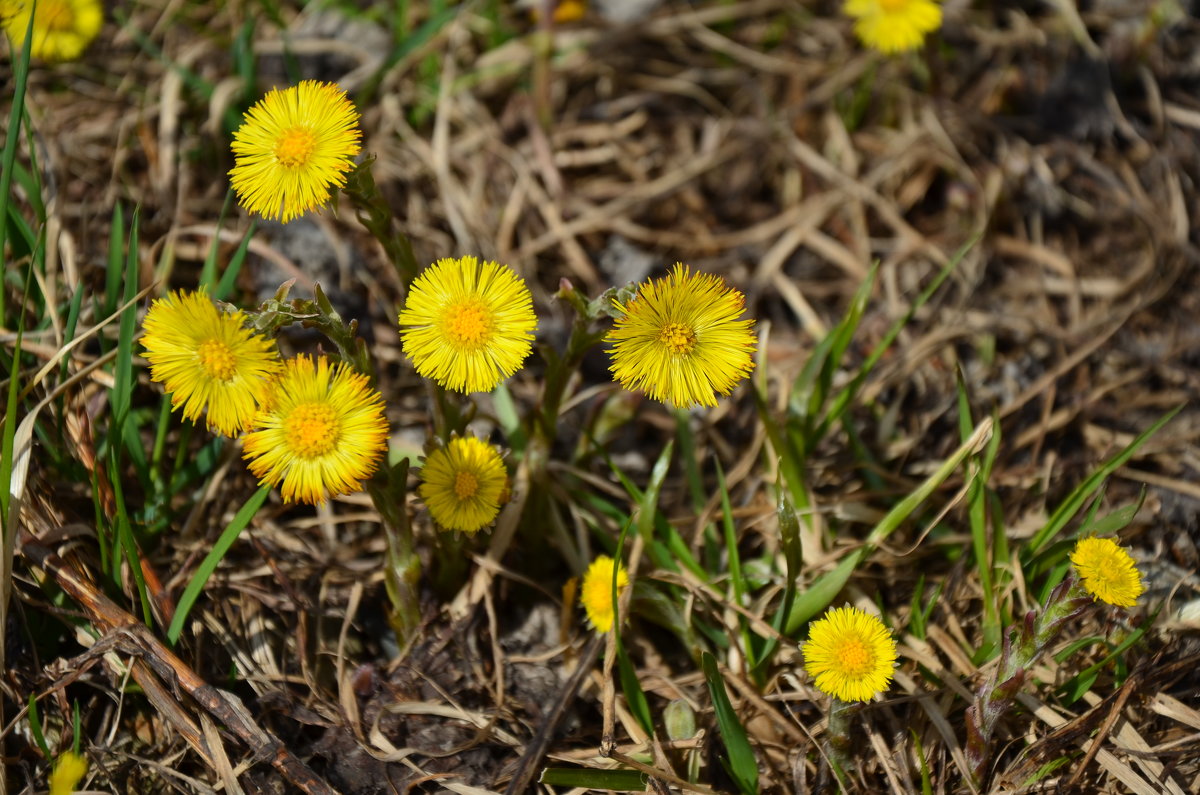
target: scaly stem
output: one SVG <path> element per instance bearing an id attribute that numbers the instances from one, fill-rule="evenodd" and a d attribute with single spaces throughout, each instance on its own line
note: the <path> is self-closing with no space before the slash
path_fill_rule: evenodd
<path id="1" fill-rule="evenodd" d="M 1049 646 L 1051 641 L 1067 621 L 1077 616 L 1093 602 L 1073 574 L 1069 576 L 1051 592 L 1041 613 L 1028 612 L 1020 626 L 1011 628 L 1005 635 L 1000 661 L 993 674 L 986 679 L 977 694 L 974 704 L 968 708 L 966 755 L 974 782 L 981 787 L 987 771 L 990 741 L 998 721 L 1010 708 L 1025 682 L 1031 675 L 1032 667 Z"/>
<path id="2" fill-rule="evenodd" d="M 850 718 L 855 706 L 832 696 L 831 701 L 826 738 L 826 749 L 831 765 L 832 771 L 842 789 L 848 789 L 848 774 L 853 768 L 850 740 Z"/>
<path id="3" fill-rule="evenodd" d="M 396 222 L 394 213 L 377 188 L 370 169 L 375 157 L 369 156 L 347 174 L 347 181 L 342 190 L 354 206 L 358 220 L 379 242 L 398 273 L 405 291 L 420 271 L 409 239 L 401 230 Z"/>
<path id="4" fill-rule="evenodd" d="M 421 573 L 421 564 L 416 552 L 404 502 L 404 487 L 407 477 L 407 460 L 394 467 L 387 467 L 368 482 L 367 491 L 382 519 L 387 546 L 385 565 L 385 584 L 391 605 L 388 620 L 396 634 L 402 654 L 408 650 L 419 635 L 421 615 L 419 601 L 419 584 Z"/>

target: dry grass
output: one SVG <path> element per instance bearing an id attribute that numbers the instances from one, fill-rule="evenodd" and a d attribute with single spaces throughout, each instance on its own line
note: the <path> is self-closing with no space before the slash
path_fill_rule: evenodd
<path id="1" fill-rule="evenodd" d="M 760 324 L 764 376 L 778 409 L 811 350 L 879 259 L 879 285 L 850 354 L 856 365 L 951 254 L 976 234 L 983 237 L 870 378 L 852 417 L 871 466 L 837 433 L 807 463 L 818 516 L 806 541 L 805 581 L 832 568 L 882 514 L 957 447 L 956 372 L 980 417 L 995 408 L 1003 441 L 991 480 L 1014 555 L 1008 593 L 1018 611 L 1037 602 L 1014 554 L 1061 497 L 1166 410 L 1197 397 L 1197 246 L 1200 23 L 1189 15 L 1156 29 L 1147 3 L 1097 4 L 1076 20 L 1045 5 L 999 4 L 990 12 L 950 2 L 942 38 L 914 59 L 881 60 L 859 49 L 833 3 L 754 2 L 667 5 L 633 26 L 606 23 L 595 14 L 556 31 L 545 77 L 533 25 L 517 10 L 466 9 L 386 71 L 364 110 L 365 149 L 379 157 L 374 174 L 424 261 L 468 251 L 513 264 L 533 285 L 544 342 L 561 345 L 569 320 L 550 298 L 564 277 L 592 295 L 681 259 L 739 284 Z M 401 659 L 388 641 L 380 529 L 369 499 L 350 498 L 314 512 L 268 502 L 207 587 L 173 656 L 139 621 L 129 581 L 124 603 L 96 606 L 93 492 L 112 485 L 64 482 L 35 445 L 17 546 L 4 685 L 8 791 L 43 791 L 47 765 L 30 740 L 23 708 L 35 693 L 44 724 L 60 728 L 78 703 L 94 790 L 120 792 L 545 791 L 521 776 L 567 762 L 600 767 L 633 758 L 663 775 L 657 791 L 728 791 L 704 678 L 680 642 L 637 620 L 624 637 L 656 715 L 672 698 L 690 702 L 705 733 L 681 743 L 648 737 L 612 689 L 615 675 L 559 590 L 587 559 L 550 544 L 531 520 L 469 548 L 472 574 L 459 591 L 425 593 L 425 641 Z M 45 278 L 69 296 L 77 284 L 103 290 L 109 221 L 114 203 L 141 204 L 141 285 L 193 284 L 217 228 L 230 164 L 224 118 L 254 91 L 234 77 L 231 42 L 259 5 L 128 4 L 81 63 L 32 73 L 27 103 L 50 201 Z M 1152 632 L 1073 704 L 1054 689 L 1104 654 L 1103 645 L 1040 661 L 1035 683 L 1001 727 L 988 791 L 1187 793 L 1200 790 L 1198 499 L 1200 415 L 1189 405 L 1109 483 L 1105 506 L 1147 499 L 1124 534 L 1152 588 L 1129 624 L 1156 619 Z M 936 492 L 929 518 L 948 507 L 944 523 L 903 527 L 861 567 L 839 599 L 883 608 L 901 643 L 895 687 L 861 713 L 853 786 L 864 792 L 922 792 L 970 792 L 962 749 L 964 711 L 989 664 L 978 665 L 980 604 L 957 477 Z M 398 347 L 396 274 L 347 210 L 261 230 L 241 288 L 261 300 L 284 278 L 325 285 L 342 314 L 363 321 L 401 448 L 419 450 L 429 420 L 423 392 Z M 736 650 L 720 659 L 730 693 L 759 758 L 762 792 L 806 792 L 818 787 L 825 700 L 800 671 L 796 642 L 787 639 L 764 687 L 746 677 Z M 706 475 L 723 467 L 745 556 L 778 559 L 774 458 L 747 394 L 691 421 Z M 353 93 L 369 84 L 387 33 L 338 13 L 290 9 L 292 67 L 280 31 L 263 21 L 254 30 L 260 87 L 289 76 L 338 80 Z M 142 569 L 162 586 L 157 604 L 165 610 L 254 485 L 229 450 L 180 519 L 146 548 Z M 109 378 L 93 339 L 68 352 L 64 451 L 90 471 Z M 767 634 L 774 589 L 741 610 L 687 575 L 656 572 L 636 548 L 631 565 L 688 595 L 682 607 L 735 638 L 740 610 Z M 669 412 L 641 403 L 640 421 L 613 434 L 608 449 L 640 484 L 675 425 Z M 572 456 L 569 432 L 556 452 L 559 485 L 626 500 L 601 459 Z M 674 469 L 659 508 L 686 539 L 721 517 L 716 497 L 697 511 Z M 587 360 L 563 423 L 578 429 L 611 392 L 602 359 Z M 941 588 L 923 640 L 908 629 L 918 574 L 928 595 Z M 52 362 L 68 342 L 56 324 L 23 342 L 25 352 Z M 694 752 L 705 760 L 700 787 L 665 783 Z M 536 367 L 510 383 L 519 403 L 536 399 Z M 586 540 L 584 518 L 573 512 L 548 519 Z M 51 367 L 32 392 L 38 400 L 60 385 Z M 434 532 L 417 499 L 408 505 L 421 535 Z M 73 602 L 43 583 L 81 580 Z M 1077 630 L 1117 638 L 1128 626 L 1095 624 Z M 602 757 L 604 721 L 615 720 L 615 748 Z M 187 83 L 180 66 L 214 87 L 208 98 Z M 81 330 L 100 324 L 85 297 Z M 84 618 L 100 635 L 64 631 Z M 226 257 L 242 233 L 221 232 Z M 163 52 L 161 61 L 136 43 L 143 36 Z M 517 34 L 496 45 L 497 25 Z"/>

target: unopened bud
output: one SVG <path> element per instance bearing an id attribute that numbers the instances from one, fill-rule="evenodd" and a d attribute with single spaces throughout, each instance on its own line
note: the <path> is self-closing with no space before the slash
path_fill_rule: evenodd
<path id="1" fill-rule="evenodd" d="M 663 717 L 667 735 L 672 740 L 688 740 L 696 735 L 696 721 L 694 712 L 688 703 L 682 699 L 676 699 L 669 703 L 664 710 Z"/>

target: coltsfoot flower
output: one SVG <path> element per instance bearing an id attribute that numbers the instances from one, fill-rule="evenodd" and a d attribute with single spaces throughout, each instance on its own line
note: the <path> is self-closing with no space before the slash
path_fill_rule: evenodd
<path id="1" fill-rule="evenodd" d="M 69 750 L 63 752 L 56 761 L 49 780 L 49 795 L 70 795 L 75 792 L 78 785 L 86 774 L 88 767 L 87 758 Z"/>
<path id="2" fill-rule="evenodd" d="M 1082 582 L 1083 587 L 1093 598 L 1118 607 L 1132 607 L 1144 590 L 1140 574 L 1128 552 L 1110 538 L 1089 537 L 1079 541 L 1069 557 Z"/>
<path id="3" fill-rule="evenodd" d="M 227 436 L 235 436 L 249 428 L 265 398 L 271 382 L 282 366 L 273 342 L 247 329 L 243 312 L 222 313 L 204 292 L 177 291 L 153 302 L 143 321 L 144 335 L 141 341 L 153 380 L 161 383 L 170 394 L 173 408 L 182 408 L 184 417 L 194 421 L 206 410 L 207 427 Z"/>
<path id="4" fill-rule="evenodd" d="M 268 396 L 267 407 L 258 413 L 255 422 L 256 429 L 245 437 L 243 453 L 250 471 L 264 484 L 279 487 L 284 500 L 318 504 L 334 496 L 356 492 L 377 468 L 387 446 L 388 426 L 384 413 L 384 402 L 378 391 L 370 387 L 367 378 L 343 363 L 331 364 L 326 356 L 313 357 L 301 356 L 286 361 L 284 369 Z"/>
<path id="5" fill-rule="evenodd" d="M 46 61 L 65 61 L 77 59 L 100 31 L 103 23 L 102 4 L 97 0 L 38 0 L 35 11 L 33 0 L 0 0 L 0 23 L 4 28 L 15 51 L 22 47 L 30 21 L 30 15 L 33 14 L 33 26 L 30 56 Z"/>
<path id="6" fill-rule="evenodd" d="M 679 263 L 666 278 L 642 284 L 636 296 L 625 305 L 613 300 L 621 314 L 606 338 L 612 360 L 610 368 L 616 381 L 629 390 L 644 390 L 651 398 L 685 408 L 695 405 L 716 406 L 716 394 L 726 395 L 753 370 L 752 354 L 757 341 L 751 327 L 754 321 L 738 319 L 745 312 L 743 294 L 726 286 L 721 278 L 709 274 L 692 274 L 687 266 Z"/>
<path id="7" fill-rule="evenodd" d="M 938 29 L 942 22 L 942 11 L 938 2 L 934 0 L 847 0 L 844 6 L 844 12 L 855 20 L 854 31 L 863 44 L 886 55 L 915 49 L 921 45 L 926 35 Z"/>
<path id="8" fill-rule="evenodd" d="M 822 618 L 812 623 L 808 639 L 802 649 L 805 668 L 819 690 L 844 702 L 866 701 L 887 688 L 892 678 L 896 660 L 896 644 L 890 632 L 878 617 L 851 606 L 829 609 Z"/>
<path id="9" fill-rule="evenodd" d="M 611 629 L 616 611 L 612 592 L 614 571 L 616 567 L 616 582 L 617 598 L 620 598 L 629 582 L 628 574 L 623 565 L 615 563 L 612 557 L 603 555 L 596 558 L 590 565 L 584 575 L 581 588 L 581 601 L 590 624 L 599 632 L 606 633 Z"/>
<path id="10" fill-rule="evenodd" d="M 508 267 L 494 262 L 481 262 L 471 255 L 456 259 L 441 259 L 425 270 L 412 284 L 399 317 L 403 349 L 412 360 L 417 373 L 448 389 L 465 393 L 491 391 L 503 380 L 518 370 L 531 351 L 537 320 L 532 308 L 532 297 L 523 280 Z"/>
<path id="11" fill-rule="evenodd" d="M 446 529 L 472 534 L 490 524 L 498 514 L 501 500 L 507 485 L 507 473 L 497 448 L 474 437 L 458 437 L 430 453 L 420 471 L 421 483 L 419 493 L 437 524 Z"/>
<path id="12" fill-rule="evenodd" d="M 353 166 L 353 158 L 359 153 L 361 133 L 357 126 L 359 115 L 344 91 L 334 84 L 308 80 L 289 88 L 272 90 L 247 111 L 244 122 L 235 133 L 231 146 L 236 164 L 230 172 L 231 184 L 244 208 L 265 218 L 287 222 L 328 202 L 332 188 L 345 186 L 347 173 Z"/>

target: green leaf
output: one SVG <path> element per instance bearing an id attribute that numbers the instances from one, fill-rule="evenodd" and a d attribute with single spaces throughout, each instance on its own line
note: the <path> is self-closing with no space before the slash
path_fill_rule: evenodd
<path id="1" fill-rule="evenodd" d="M 702 664 L 721 737 L 726 749 L 728 771 L 741 792 L 747 795 L 756 795 L 758 791 L 758 768 L 757 761 L 743 726 L 727 695 L 725 684 L 714 657 L 705 651 L 702 656 Z"/>

